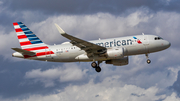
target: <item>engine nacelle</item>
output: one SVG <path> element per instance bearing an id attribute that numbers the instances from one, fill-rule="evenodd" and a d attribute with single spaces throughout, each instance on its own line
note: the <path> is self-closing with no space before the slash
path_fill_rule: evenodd
<path id="1" fill-rule="evenodd" d="M 104 63 L 108 64 L 113 64 L 114 66 L 118 66 L 127 65 L 128 63 L 128 57 L 125 57 L 121 59 L 116 59 L 108 60 Z"/>
<path id="2" fill-rule="evenodd" d="M 124 56 L 124 48 L 110 48 L 112 49 L 108 49 L 106 53 L 107 57 L 113 59 L 123 58 Z"/>

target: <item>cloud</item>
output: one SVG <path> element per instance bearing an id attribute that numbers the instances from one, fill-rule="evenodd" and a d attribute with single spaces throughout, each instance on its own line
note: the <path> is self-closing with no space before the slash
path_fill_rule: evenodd
<path id="1" fill-rule="evenodd" d="M 128 34 L 128 36 L 132 30 L 129 30 L 130 32 L 126 32 L 125 25 L 131 29 L 135 26 L 141 22 L 146 22 L 148 18 L 148 16 L 142 17 L 140 18 L 138 17 L 144 13 L 140 11 L 137 11 L 137 12 L 130 14 L 127 18 L 123 17 L 117 17 L 113 15 L 106 13 L 99 13 L 92 15 L 68 15 L 52 16 L 40 22 L 36 22 L 34 21 L 29 24 L 25 23 L 30 29 L 46 43 L 48 44 L 60 43 L 64 41 L 69 41 L 61 36 L 58 32 L 54 25 L 54 22 L 58 24 L 69 33 L 73 35 L 77 35 L 78 37 L 90 40 L 94 39 L 98 39 L 98 37 L 103 38 L 105 38 L 110 37 L 110 33 L 115 33 L 116 37 L 119 33 L 122 35 Z M 2 53 L 6 51 L 8 48 L 15 47 L 19 47 L 15 31 L 14 30 L 12 25 L 11 24 L 11 29 L 13 30 L 8 33 L 6 31 L 6 27 L 1 26 L 1 36 L 3 40 L 0 41 L 1 43 L 1 49 Z M 22 20 L 23 18 L 26 22 L 30 22 L 33 19 L 35 19 L 33 15 L 35 12 L 31 12 L 30 11 L 26 12 L 21 12 L 22 16 Z M 41 13 L 36 12 L 37 16 L 42 16 Z M 135 22 L 130 21 L 133 19 L 138 20 Z M 8 39 L 11 38 L 11 40 L 7 42 L 7 38 Z M 9 51 L 7 54 L 11 54 Z M 94 36 L 91 35 L 94 34 Z M 98 27 L 93 27 L 96 26 Z"/>
<path id="2" fill-rule="evenodd" d="M 178 96 L 180 96 L 179 94 L 180 92 L 180 85 L 179 87 L 180 81 L 180 71 L 178 71 L 178 75 L 176 81 L 174 83 L 170 88 L 171 88 L 178 93 Z"/>
<path id="3" fill-rule="evenodd" d="M 171 96 L 169 96 L 165 99 L 162 101 L 179 101 L 180 100 L 179 96 L 178 98 L 176 93 L 172 93 Z"/>
<path id="4" fill-rule="evenodd" d="M 66 32 L 74 36 L 81 38 L 85 40 L 94 40 L 99 38 L 103 39 L 105 38 L 118 37 L 132 35 L 137 35 L 142 33 L 143 32 L 146 34 L 156 34 L 171 42 L 171 47 L 173 47 L 172 51 L 176 51 L 177 54 L 179 52 L 174 47 L 178 48 L 179 37 L 175 37 L 179 35 L 179 30 L 180 24 L 176 22 L 180 19 L 179 14 L 174 12 L 160 12 L 153 14 L 149 14 L 147 9 L 142 8 L 134 12 L 129 13 L 127 16 L 120 15 L 118 16 L 107 13 L 100 13 L 89 15 L 58 15 L 51 16 L 44 20 L 39 22 L 25 23 L 37 36 L 39 36 L 42 41 L 48 44 L 58 44 L 68 40 L 60 35 L 54 25 L 54 23 L 56 23 L 62 27 Z M 19 43 L 18 43 L 16 35 L 12 26 L 12 31 L 8 33 L 6 33 L 6 29 L 2 26 L 1 37 L 6 40 L 1 40 L 1 46 L 2 46 L 1 50 L 3 54 L 2 53 L 3 56 L 5 51 L 6 53 L 4 54 L 9 54 L 10 57 L 13 51 L 6 51 L 6 50 L 11 48 L 12 47 L 19 47 Z M 25 15 L 32 15 L 32 12 L 24 12 L 23 14 L 25 20 L 29 21 L 34 17 L 28 17 Z M 11 38 L 11 40 L 7 42 L 7 38 Z"/>
<path id="5" fill-rule="evenodd" d="M 33 23 L 30 27 L 43 39 L 47 42 L 53 44 L 51 43 L 56 43 L 65 41 L 65 37 L 64 39 L 58 32 L 55 26 L 54 27 L 54 23 L 56 23 L 62 27 L 66 32 L 72 35 L 76 36 L 85 40 L 91 40 L 101 38 L 117 37 L 131 35 L 135 35 L 140 34 L 143 32 L 146 34 L 156 34 L 171 42 L 172 43 L 172 47 L 174 47 L 178 46 L 178 37 L 174 37 L 178 35 L 179 29 L 180 24 L 176 22 L 180 19 L 180 18 L 178 13 L 170 12 L 160 12 L 152 14 L 148 14 L 148 9 L 143 9 L 143 8 L 131 13 L 130 13 L 126 16 L 121 15 L 117 16 L 107 13 L 100 13 L 89 15 L 66 15 L 52 16 L 45 20 L 41 22 Z M 60 41 L 56 41 L 54 40 L 59 40 Z"/>
<path id="6" fill-rule="evenodd" d="M 2 29 L 0 32 L 1 33 L 0 36 L 1 37 L 0 44 L 0 48 L 1 46 L 0 51 L 0 55 L 3 55 L 5 59 L 6 59 L 12 56 L 13 55 L 11 55 L 13 51 L 10 49 L 16 46 L 20 46 L 18 45 L 19 43 L 17 39 L 17 36 L 13 33 L 15 32 L 10 32 L 9 34 L 5 34 L 5 33 Z"/>
<path id="7" fill-rule="evenodd" d="M 107 0 L 90 0 L 92 1 L 86 0 L 78 0 L 75 2 L 72 0 L 65 0 L 67 1 L 62 0 L 56 1 L 58 0 L 51 0 L 53 1 L 46 0 L 42 0 L 34 1 L 36 0 L 27 1 L 15 0 L 17 1 L 11 0 L 4 0 L 5 4 L 9 7 L 9 10 L 14 11 L 29 11 L 27 10 L 34 11 L 39 11 L 48 14 L 59 14 L 57 13 L 66 14 L 91 14 L 99 12 L 106 12 L 117 15 L 118 14 L 124 13 L 126 10 L 131 9 L 135 9 L 141 7 L 147 7 L 154 11 L 155 12 L 164 10 L 165 11 L 179 11 L 179 0 L 142 0 L 144 1 L 136 0 L 131 1 L 129 0 L 124 1 L 114 0 L 109 1 Z"/>
<path id="8" fill-rule="evenodd" d="M 78 64 L 72 63 L 70 64 L 65 64 L 62 69 L 62 67 L 54 67 L 53 69 L 49 69 L 47 70 L 41 71 L 41 69 L 37 69 L 27 72 L 26 73 L 25 78 L 28 79 L 35 79 L 35 82 L 39 81 L 43 82 L 45 87 L 51 87 L 55 85 L 54 82 L 56 80 L 58 80 L 60 82 L 68 82 L 79 81 L 85 79 L 86 75 L 85 75 L 87 71 L 87 69 L 83 70 L 80 69 L 77 65 Z M 72 66 L 73 64 L 73 68 Z"/>
<path id="9" fill-rule="evenodd" d="M 33 19 L 35 19 L 36 18 L 32 17 L 33 13 L 34 13 L 38 16 L 38 21 L 34 21 L 30 23 L 25 23 L 36 35 L 40 37 L 41 40 L 48 44 L 58 44 L 68 40 L 61 36 L 58 32 L 54 24 L 55 23 L 56 23 L 62 27 L 66 32 L 74 36 L 81 38 L 85 40 L 94 40 L 100 38 L 104 39 L 105 38 L 117 37 L 131 35 L 135 35 L 140 34 L 143 32 L 146 34 L 156 34 L 171 42 L 171 47 L 175 47 L 177 48 L 179 40 L 178 36 L 180 24 L 176 21 L 180 20 L 179 14 L 174 12 L 161 12 L 155 13 L 153 14 L 149 13 L 149 9 L 143 8 L 141 8 L 134 12 L 129 12 L 129 14 L 125 16 L 124 15 L 120 15 L 118 16 L 107 13 L 98 13 L 90 15 L 56 15 L 50 16 L 44 20 L 40 21 L 39 20 L 40 16 L 43 16 L 42 13 L 35 12 L 31 12 L 30 11 L 22 13 L 22 17 L 25 21 L 29 22 Z M 19 44 L 17 40 L 16 34 L 14 30 L 12 24 L 11 27 L 11 31 L 7 33 L 6 31 L 6 27 L 0 25 L 1 29 L 1 34 L 2 40 L 0 40 L 1 50 L 3 54 L 2 54 L 4 57 L 4 51 L 6 55 L 7 54 L 11 55 L 13 51 L 5 51 L 13 47 L 19 47 Z M 12 39 L 8 41 L 7 41 L 10 37 Z"/>
<path id="10" fill-rule="evenodd" d="M 0 5 L 4 4 L 3 3 L 3 1 L 0 1 Z"/>
<path id="11" fill-rule="evenodd" d="M 60 101 L 58 100 L 68 101 L 72 101 L 70 100 L 77 101 L 87 101 L 91 100 L 96 101 L 117 101 L 121 100 L 126 101 L 132 100 L 130 101 L 144 101 L 144 100 L 148 101 L 161 100 L 168 101 L 172 100 L 174 101 L 179 100 L 175 93 L 170 94 L 172 95 L 158 94 L 158 92 L 162 89 L 160 89 L 155 86 L 150 87 L 146 89 L 133 85 L 126 84 L 124 85 L 123 86 L 122 81 L 119 80 L 120 76 L 114 76 L 110 77 L 106 77 L 102 82 L 94 84 L 93 79 L 92 79 L 87 83 L 83 85 L 69 85 L 62 90 L 59 90 L 55 93 L 47 95 L 40 95 L 34 94 L 29 96 L 29 97 L 22 100 L 23 99 L 12 99 L 15 101 L 22 101 L 24 100 L 29 101 L 36 100 L 40 101 L 47 100 Z M 3 100 L 1 101 L 5 101 L 7 100 Z"/>
<path id="12" fill-rule="evenodd" d="M 96 4 L 97 1 L 87 1 L 92 2 L 90 7 L 83 7 L 71 9 L 77 5 L 76 4 L 72 6 L 72 8 L 68 7 L 64 11 L 52 8 L 48 11 L 46 5 L 39 5 L 39 7 L 35 4 L 30 7 L 31 2 L 20 1 L 22 2 L 0 12 L 2 18 L 7 18 L 6 20 L 2 20 L 0 27 L 0 38 L 1 36 L 0 45 L 0 60 L 6 59 L 1 62 L 0 78 L 1 82 L 0 90 L 1 100 L 14 100 L 25 100 L 29 101 L 36 100 L 46 100 L 48 99 L 53 100 L 89 100 L 87 99 L 96 100 L 134 100 L 138 101 L 151 100 L 179 100 L 178 91 L 171 90 L 170 88 L 176 89 L 177 85 L 179 82 L 179 76 L 178 71 L 180 70 L 179 63 L 180 58 L 179 55 L 179 31 L 180 24 L 177 22 L 180 20 L 179 13 L 175 12 L 166 12 L 166 10 L 159 11 L 155 13 L 152 11 L 153 3 L 155 1 L 148 1 L 150 7 L 140 7 L 142 2 L 140 1 L 132 4 L 127 2 L 130 6 L 120 4 L 127 9 L 125 12 L 121 12 L 117 14 L 112 14 L 109 9 L 102 11 L 102 9 L 107 8 L 120 9 L 114 6 L 110 2 L 110 6 L 104 4 Z M 100 38 L 104 39 L 105 38 L 116 37 L 141 34 L 143 32 L 146 34 L 156 34 L 171 42 L 171 47 L 167 50 L 156 53 L 150 54 L 150 58 L 152 61 L 151 65 L 146 64 L 146 59 L 144 55 L 134 56 L 130 57 L 129 65 L 120 67 L 116 66 L 108 65 L 104 63 L 101 64 L 102 69 L 102 73 L 96 73 L 94 69 L 91 68 L 90 63 L 80 63 L 82 64 L 72 63 L 68 64 L 31 61 L 30 60 L 21 62 L 20 61 L 12 62 L 11 59 L 12 59 L 11 54 L 14 52 L 9 48 L 14 47 L 20 47 L 14 30 L 12 24 L 15 21 L 22 21 L 43 41 L 48 44 L 58 44 L 68 40 L 60 35 L 54 25 L 55 22 L 62 27 L 67 33 L 85 40 L 92 40 Z M 62 11 L 62 13 L 50 14 L 46 14 L 40 11 L 52 12 L 54 9 L 56 13 Z M 82 13 L 89 10 L 86 9 L 94 10 L 95 13 Z M 176 1 L 168 1 L 169 5 Z M 63 13 L 69 10 L 68 15 Z M 46 4 L 51 2 L 48 1 L 44 1 Z M 13 7 L 15 11 L 10 11 Z M 98 8 L 97 13 L 94 9 Z M 29 5 L 24 5 L 29 2 Z M 69 1 L 62 1 L 67 3 Z M 46 6 L 46 9 L 42 8 Z M 7 22 L 10 25 L 6 25 Z M 58 4 L 59 1 L 55 3 Z M 162 6 L 158 8 L 161 9 Z M 7 3 L 3 3 L 3 5 Z"/>

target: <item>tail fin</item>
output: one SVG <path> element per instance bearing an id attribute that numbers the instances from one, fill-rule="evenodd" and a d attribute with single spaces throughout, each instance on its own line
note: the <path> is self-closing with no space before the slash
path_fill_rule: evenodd
<path id="1" fill-rule="evenodd" d="M 30 29 L 25 26 L 27 25 L 25 25 L 21 22 L 14 22 L 13 24 L 18 38 L 22 49 L 29 51 L 33 51 L 43 49 L 47 49 L 48 47 L 49 46 L 45 44 L 31 31 L 30 30 Z"/>

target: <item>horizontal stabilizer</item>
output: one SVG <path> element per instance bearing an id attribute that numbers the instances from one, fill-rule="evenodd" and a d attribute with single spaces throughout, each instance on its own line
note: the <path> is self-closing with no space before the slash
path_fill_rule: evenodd
<path id="1" fill-rule="evenodd" d="M 24 55 L 27 55 L 32 56 L 37 54 L 34 52 L 29 51 L 18 48 L 10 48 Z"/>

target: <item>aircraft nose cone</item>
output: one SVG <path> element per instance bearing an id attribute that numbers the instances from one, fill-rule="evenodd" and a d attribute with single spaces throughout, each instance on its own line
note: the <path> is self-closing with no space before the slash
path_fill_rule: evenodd
<path id="1" fill-rule="evenodd" d="M 171 45 L 171 43 L 169 41 L 168 47 L 172 46 Z"/>
<path id="2" fill-rule="evenodd" d="M 169 43 L 167 40 L 165 44 L 166 48 L 169 48 L 171 45 L 170 41 Z"/>

